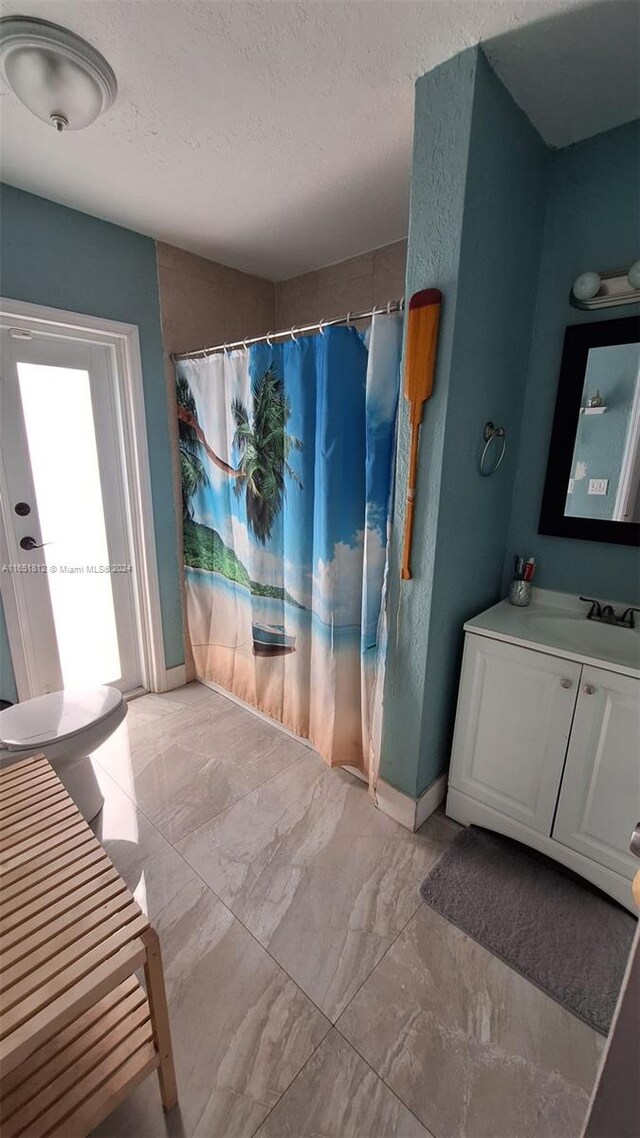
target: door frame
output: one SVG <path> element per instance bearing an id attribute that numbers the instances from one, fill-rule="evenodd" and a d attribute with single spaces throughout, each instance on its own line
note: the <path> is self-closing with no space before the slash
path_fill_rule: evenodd
<path id="1" fill-rule="evenodd" d="M 42 331 L 73 341 L 89 341 L 113 348 L 119 394 L 123 459 L 121 470 L 129 501 L 132 545 L 136 566 L 136 599 L 141 640 L 142 675 L 145 690 L 162 691 L 173 685 L 168 675 L 165 662 L 148 446 L 138 326 L 134 325 L 0 297 L 0 320 L 10 320 L 12 326 L 35 332 Z M 20 617 L 20 605 L 13 573 L 0 573 L 0 595 L 3 605 L 18 697 L 21 701 L 30 697 L 28 667 Z M 0 457 L 0 563 L 14 562 L 4 468 Z"/>

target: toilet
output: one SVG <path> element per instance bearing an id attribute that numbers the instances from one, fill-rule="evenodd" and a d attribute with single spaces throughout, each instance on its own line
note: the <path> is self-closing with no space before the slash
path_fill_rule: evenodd
<path id="1" fill-rule="evenodd" d="M 0 767 L 4 767 L 30 755 L 41 753 L 46 757 L 87 821 L 92 821 L 102 808 L 103 799 L 90 759 L 90 754 L 109 738 L 126 716 L 127 705 L 120 691 L 114 687 L 104 686 L 82 691 L 65 690 L 30 699 L 0 711 Z"/>

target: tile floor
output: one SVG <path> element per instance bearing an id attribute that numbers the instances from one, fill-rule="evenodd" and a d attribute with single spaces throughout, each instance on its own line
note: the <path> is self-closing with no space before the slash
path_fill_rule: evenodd
<path id="1" fill-rule="evenodd" d="M 208 688 L 195 684 L 167 694 L 146 696 L 131 703 L 126 722 L 94 757 L 105 800 L 99 831 L 104 845 L 159 932 L 163 949 L 181 1105 L 164 1117 L 154 1077 L 146 1081 L 94 1134 L 105 1138 L 434 1138 L 578 1138 L 604 1040 L 418 900 L 418 884 L 458 830 L 439 812 L 414 836 L 373 808 L 364 785 L 344 771 L 330 771 L 311 750 Z"/>

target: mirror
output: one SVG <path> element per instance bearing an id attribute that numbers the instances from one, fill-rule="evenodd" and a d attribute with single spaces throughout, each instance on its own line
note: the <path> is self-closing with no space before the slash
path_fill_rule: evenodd
<path id="1" fill-rule="evenodd" d="M 640 316 L 571 326 L 566 329 L 539 529 L 539 533 L 634 545 L 640 545 Z"/>

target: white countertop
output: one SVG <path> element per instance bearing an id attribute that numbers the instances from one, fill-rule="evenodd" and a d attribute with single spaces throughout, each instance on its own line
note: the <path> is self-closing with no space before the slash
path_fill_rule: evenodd
<path id="1" fill-rule="evenodd" d="M 465 632 L 479 634 L 575 661 L 589 664 L 640 679 L 640 614 L 636 614 L 636 629 L 630 630 L 586 619 L 589 606 L 572 595 L 534 588 L 531 604 L 524 608 L 515 607 L 505 599 L 464 624 Z M 617 613 L 629 606 L 619 602 L 612 602 Z"/>

